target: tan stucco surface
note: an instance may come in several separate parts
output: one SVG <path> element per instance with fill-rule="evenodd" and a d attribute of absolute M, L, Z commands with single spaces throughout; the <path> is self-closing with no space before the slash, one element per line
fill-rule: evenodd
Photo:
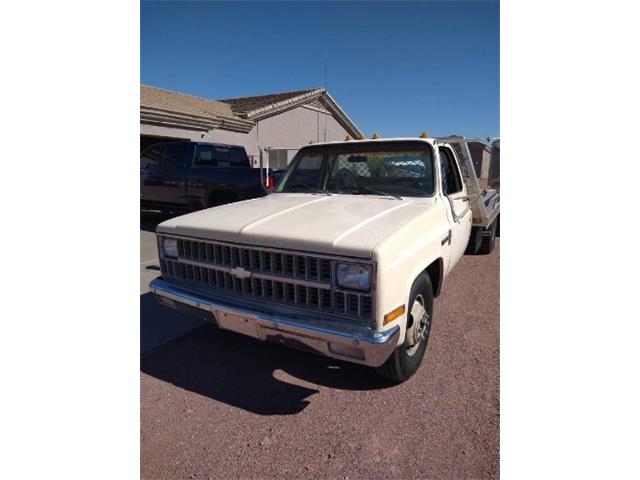
<path fill-rule="evenodd" d="M 295 150 L 311 142 L 343 140 L 348 132 L 328 113 L 322 113 L 302 106 L 259 121 L 256 126 L 248 133 L 244 133 L 218 129 L 214 129 L 207 132 L 155 125 L 141 124 L 140 134 L 188 139 L 194 141 L 217 142 L 244 146 L 249 155 L 259 157 L 261 148 L 265 159 L 267 148 L 292 149 L 289 153 L 289 159 L 293 156 Z"/>

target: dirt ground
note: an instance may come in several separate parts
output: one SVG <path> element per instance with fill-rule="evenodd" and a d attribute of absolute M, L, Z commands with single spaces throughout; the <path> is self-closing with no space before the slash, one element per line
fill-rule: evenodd
<path fill-rule="evenodd" d="M 313 478 L 367 479 L 398 478 L 486 479 L 499 477 L 499 239 L 491 256 L 464 257 L 448 278 L 434 308 L 434 321 L 424 362 L 416 375 L 403 385 L 391 385 L 367 368 L 257 341 L 205 325 L 141 358 L 141 477 L 146 479 Z"/>

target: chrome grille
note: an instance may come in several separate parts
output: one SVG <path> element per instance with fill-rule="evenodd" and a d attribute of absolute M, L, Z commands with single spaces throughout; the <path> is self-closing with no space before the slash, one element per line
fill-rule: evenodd
<path fill-rule="evenodd" d="M 330 282 L 332 269 L 330 259 L 304 255 L 263 250 L 255 248 L 241 247 L 209 242 L 180 239 L 178 243 L 178 252 L 179 258 L 224 267 L 240 267 L 251 271 L 281 276 L 321 282 Z"/>
<path fill-rule="evenodd" d="M 177 239 L 178 249 L 178 258 L 160 258 L 162 275 L 168 278 L 235 295 L 284 304 L 361 320 L 370 320 L 372 316 L 372 298 L 370 292 L 362 293 L 342 290 L 335 288 L 334 272 L 336 260 L 330 258 L 251 247 L 231 245 L 219 242 L 184 239 Z M 233 275 L 232 270 L 241 268 L 252 274 L 248 279 Z"/>

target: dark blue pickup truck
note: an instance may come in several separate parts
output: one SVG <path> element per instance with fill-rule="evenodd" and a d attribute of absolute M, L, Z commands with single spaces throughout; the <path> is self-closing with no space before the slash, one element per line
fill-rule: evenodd
<path fill-rule="evenodd" d="M 147 210 L 180 211 L 192 211 L 232 202 L 266 195 L 273 187 L 274 179 L 265 171 L 251 167 L 245 148 L 238 146 L 198 142 L 177 141 L 158 143 L 150 146 L 141 153 L 141 208 Z"/>

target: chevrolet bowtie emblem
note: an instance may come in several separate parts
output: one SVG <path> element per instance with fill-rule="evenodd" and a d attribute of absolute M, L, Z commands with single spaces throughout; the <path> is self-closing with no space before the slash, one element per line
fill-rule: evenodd
<path fill-rule="evenodd" d="M 251 276 L 251 272 L 244 269 L 244 268 L 240 267 L 236 267 L 232 269 L 231 268 L 230 272 L 233 276 L 237 278 L 242 279 L 250 278 Z"/>

